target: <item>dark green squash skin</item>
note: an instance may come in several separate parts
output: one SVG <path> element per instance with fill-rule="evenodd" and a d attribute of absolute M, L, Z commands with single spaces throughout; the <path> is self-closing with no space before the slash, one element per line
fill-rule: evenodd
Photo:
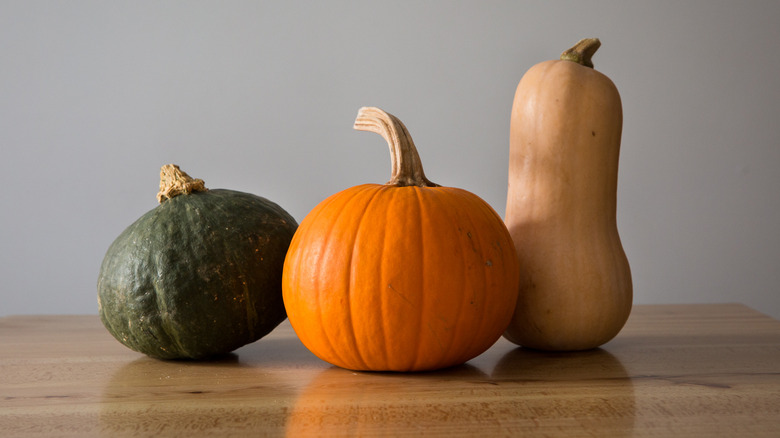
<path fill-rule="evenodd" d="M 232 190 L 215 189 L 175 197 L 166 200 L 125 229 L 110 246 L 101 265 L 97 286 L 100 317 L 104 325 L 115 338 L 131 349 L 160 359 L 200 359 L 227 353 L 263 337 L 287 318 L 280 289 L 284 258 L 297 225 L 296 221 L 278 205 L 261 197 Z"/>

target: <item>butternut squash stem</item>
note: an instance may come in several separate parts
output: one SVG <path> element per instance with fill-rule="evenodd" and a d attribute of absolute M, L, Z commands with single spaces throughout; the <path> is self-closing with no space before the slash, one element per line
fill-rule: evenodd
<path fill-rule="evenodd" d="M 571 61 L 587 67 L 594 68 L 594 66 L 591 59 L 594 53 L 597 51 L 601 44 L 599 38 L 586 38 L 581 40 L 571 48 L 563 52 L 560 57 L 561 60 Z"/>
<path fill-rule="evenodd" d="M 411 137 L 403 123 L 396 117 L 378 108 L 372 107 L 364 107 L 359 110 L 353 128 L 360 131 L 366 131 L 380 134 L 387 142 L 390 149 L 391 159 L 391 178 L 385 185 L 401 187 L 409 186 L 426 187 L 435 187 L 439 185 L 432 182 L 425 177 L 421 161 L 417 150 Z"/>
<path fill-rule="evenodd" d="M 158 202 L 161 203 L 178 195 L 207 190 L 202 179 L 195 179 L 191 177 L 185 172 L 181 170 L 178 165 L 172 164 L 163 165 L 160 172 L 160 190 L 157 195 Z"/>

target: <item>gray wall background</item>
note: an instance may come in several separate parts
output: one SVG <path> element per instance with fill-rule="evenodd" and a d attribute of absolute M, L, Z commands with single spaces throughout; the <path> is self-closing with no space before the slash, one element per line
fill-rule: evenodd
<path fill-rule="evenodd" d="M 467 189 L 485 198 L 503 217 L 506 192 L 509 114 L 517 81 L 532 64 L 555 57 L 582 37 L 599 36 L 603 45 L 594 58 L 596 68 L 611 77 L 621 91 L 625 116 L 618 193 L 618 225 L 633 272 L 636 303 L 741 302 L 780 318 L 780 231 L 780 55 L 779 1 L 616 1 L 560 2 L 510 1 L 281 2 L 243 1 L 0 1 L 0 279 L 0 315 L 40 313 L 97 313 L 95 284 L 99 265 L 109 244 L 131 222 L 156 205 L 159 166 L 172 162 L 213 188 L 228 188 L 260 194 L 279 203 L 300 221 L 324 197 L 359 183 L 387 181 L 390 155 L 380 136 L 351 130 L 359 106 L 379 106 L 403 119 L 415 140 L 430 178 L 438 183 Z"/>

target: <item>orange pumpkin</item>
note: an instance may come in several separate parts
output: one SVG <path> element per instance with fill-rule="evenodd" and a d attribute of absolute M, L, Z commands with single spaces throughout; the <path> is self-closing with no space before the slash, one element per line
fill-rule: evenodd
<path fill-rule="evenodd" d="M 392 158 L 392 179 L 386 184 L 365 184 L 350 188 L 329 197 L 313 209 L 301 223 L 291 243 L 285 262 L 283 274 L 283 296 L 289 319 L 302 343 L 321 359 L 341 367 L 355 370 L 398 371 L 432 370 L 461 364 L 482 353 L 502 335 L 512 316 L 519 285 L 519 267 L 514 245 L 502 220 L 490 206 L 479 197 L 465 190 L 438 186 L 425 177 L 418 153 L 406 128 L 397 118 L 376 108 L 361 108 L 354 129 L 380 133 L 389 144 Z"/>

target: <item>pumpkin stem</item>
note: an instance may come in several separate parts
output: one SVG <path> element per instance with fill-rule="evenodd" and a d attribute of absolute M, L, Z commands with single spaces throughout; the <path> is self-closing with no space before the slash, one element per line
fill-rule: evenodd
<path fill-rule="evenodd" d="M 364 131 L 373 132 L 381 135 L 389 145 L 391 157 L 391 179 L 385 184 L 400 187 L 410 186 L 427 187 L 435 187 L 439 185 L 432 182 L 425 177 L 421 161 L 413 141 L 404 124 L 396 117 L 378 108 L 372 107 L 364 107 L 359 110 L 353 129 Z"/>
<path fill-rule="evenodd" d="M 565 51 L 561 54 L 560 59 L 575 62 L 581 65 L 592 68 L 594 67 L 591 59 L 593 55 L 601 45 L 599 38 L 586 38 L 581 40 L 571 48 Z"/>
<path fill-rule="evenodd" d="M 162 166 L 160 173 L 160 190 L 157 196 L 157 200 L 161 203 L 165 201 L 181 194 L 188 194 L 192 192 L 205 191 L 207 190 L 202 179 L 194 179 L 185 172 L 180 170 L 179 166 L 174 164 L 169 164 Z"/>

